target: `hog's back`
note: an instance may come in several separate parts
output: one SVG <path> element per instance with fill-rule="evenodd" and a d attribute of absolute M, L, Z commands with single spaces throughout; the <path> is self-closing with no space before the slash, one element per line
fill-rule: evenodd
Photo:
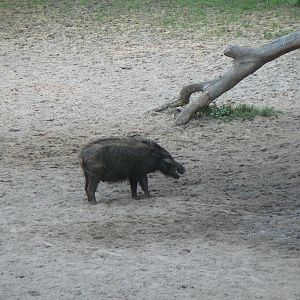
<path fill-rule="evenodd" d="M 105 139 L 101 140 L 95 141 L 87 145 L 81 152 L 82 166 L 84 170 L 96 177 L 100 181 L 114 182 L 128 179 L 133 176 L 139 176 L 153 171 L 155 162 L 155 152 L 151 146 L 147 141 L 131 139 Z"/>

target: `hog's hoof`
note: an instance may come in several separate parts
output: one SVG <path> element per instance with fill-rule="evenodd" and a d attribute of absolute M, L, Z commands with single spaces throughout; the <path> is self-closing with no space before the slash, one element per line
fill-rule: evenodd
<path fill-rule="evenodd" d="M 90 204 L 94 205 L 97 204 L 97 201 L 95 200 L 93 201 L 89 201 L 89 205 Z"/>
<path fill-rule="evenodd" d="M 139 196 L 135 199 L 138 200 L 148 199 L 151 198 L 151 195 L 149 194 L 144 194 Z"/>

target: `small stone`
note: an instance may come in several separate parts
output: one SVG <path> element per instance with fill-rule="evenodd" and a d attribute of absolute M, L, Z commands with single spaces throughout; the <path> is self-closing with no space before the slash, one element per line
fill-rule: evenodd
<path fill-rule="evenodd" d="M 17 128 L 12 128 L 8 130 L 11 132 L 18 132 L 22 130 L 18 128 Z"/>
<path fill-rule="evenodd" d="M 40 296 L 40 293 L 37 291 L 28 291 L 28 294 L 32 296 Z"/>
<path fill-rule="evenodd" d="M 186 254 L 191 252 L 191 250 L 189 249 L 183 249 L 178 253 L 181 254 Z"/>
<path fill-rule="evenodd" d="M 185 289 L 188 287 L 185 285 L 181 285 L 180 288 Z"/>

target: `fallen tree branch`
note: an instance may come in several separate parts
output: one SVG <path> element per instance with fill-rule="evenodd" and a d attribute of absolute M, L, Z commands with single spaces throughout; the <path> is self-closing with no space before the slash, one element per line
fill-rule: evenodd
<path fill-rule="evenodd" d="M 223 75 L 216 79 L 200 83 L 188 85 L 182 88 L 179 98 L 174 101 L 165 104 L 154 110 L 156 111 L 162 111 L 166 109 L 181 106 L 185 106 L 181 113 L 177 116 L 176 125 L 182 125 L 187 123 L 200 108 L 209 104 L 221 95 L 232 88 L 243 79 L 257 70 L 267 63 L 285 54 L 300 48 L 300 31 L 283 36 L 264 46 L 259 48 L 251 48 L 235 46 L 230 46 L 224 51 L 224 55 L 234 59 L 234 65 Z M 190 103 L 190 96 L 196 92 L 204 92 L 194 102 Z"/>
<path fill-rule="evenodd" d="M 183 87 L 180 93 L 179 99 L 175 99 L 174 101 L 168 102 L 157 108 L 153 111 L 159 112 L 169 108 L 174 108 L 179 106 L 183 106 L 189 103 L 190 97 L 193 93 L 198 92 L 204 91 L 207 87 L 219 80 L 217 79 L 214 80 L 205 82 L 197 84 L 193 84 Z"/>

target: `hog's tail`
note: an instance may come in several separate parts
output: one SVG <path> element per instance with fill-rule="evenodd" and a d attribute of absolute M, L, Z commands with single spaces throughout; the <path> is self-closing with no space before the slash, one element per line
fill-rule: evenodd
<path fill-rule="evenodd" d="M 79 155 L 79 162 L 82 169 L 84 169 L 84 157 L 82 151 Z"/>
<path fill-rule="evenodd" d="M 83 153 L 81 152 L 79 156 L 79 162 L 82 169 L 85 174 L 87 171 L 85 166 L 85 162 Z"/>
<path fill-rule="evenodd" d="M 79 158 L 79 162 L 82 169 L 85 174 L 91 174 L 92 176 L 92 173 L 87 170 L 85 163 L 85 161 L 83 153 L 80 153 Z"/>

